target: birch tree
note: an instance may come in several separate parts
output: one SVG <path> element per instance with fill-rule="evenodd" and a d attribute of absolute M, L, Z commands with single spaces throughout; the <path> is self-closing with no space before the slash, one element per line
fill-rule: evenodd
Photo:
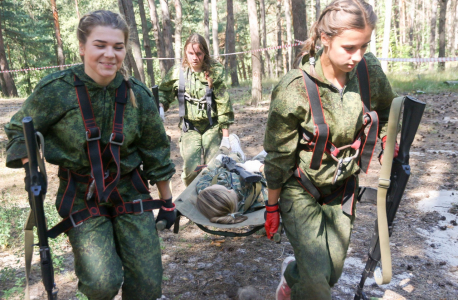
<path fill-rule="evenodd" d="M 266 20 L 265 11 L 265 0 L 261 0 L 259 1 L 260 5 L 261 23 L 261 27 L 262 45 L 263 48 L 267 48 Z M 273 73 L 270 60 L 270 55 L 268 51 L 265 51 L 267 71 L 270 77 L 273 77 Z"/>
<path fill-rule="evenodd" d="M 281 31 L 282 33 L 281 18 L 281 0 L 277 0 L 276 11 L 276 26 L 277 46 L 280 46 L 277 50 L 276 61 L 276 77 L 280 76 L 281 69 L 282 55 L 282 48 L 281 50 L 282 42 L 282 36 Z"/>
<path fill-rule="evenodd" d="M 284 0 L 285 15 L 286 27 L 286 39 L 285 44 L 291 44 L 292 40 L 291 33 L 291 9 L 289 0 Z M 292 66 L 292 47 L 288 47 L 287 50 L 288 56 L 287 60 L 288 66 L 288 70 L 290 70 Z"/>
<path fill-rule="evenodd" d="M 215 57 L 215 59 L 218 59 L 219 55 L 219 50 L 218 31 L 218 20 L 217 5 L 216 0 L 211 0 L 212 10 L 212 25 L 213 53 Z"/>
<path fill-rule="evenodd" d="M 249 104 L 255 106 L 261 101 L 262 97 L 262 86 L 261 79 L 262 81 L 260 52 L 252 52 L 251 56 L 252 58 L 252 96 L 251 100 Z M 257 9 L 255 0 L 247 0 L 248 6 L 248 11 L 250 31 L 251 43 L 251 50 L 259 49 L 259 35 L 258 26 Z"/>
<path fill-rule="evenodd" d="M 207 47 L 210 47 L 210 43 L 209 24 L 209 0 L 204 0 L 204 5 L 203 3 L 204 9 L 204 25 L 205 39 L 207 43 Z"/>
<path fill-rule="evenodd" d="M 388 57 L 389 45 L 390 41 L 391 21 L 392 0 L 386 0 L 385 3 L 385 16 L 384 33 L 382 51 L 382 55 L 383 59 Z M 382 68 L 384 72 L 387 72 L 388 66 L 388 65 L 387 61 L 382 61 L 381 64 Z"/>
<path fill-rule="evenodd" d="M 437 1 L 439 0 L 434 0 L 432 1 L 431 12 L 430 35 L 430 46 L 429 44 L 430 52 L 430 56 L 431 58 L 435 57 L 436 43 L 436 34 L 437 14 L 437 8 L 438 4 Z M 429 70 L 433 70 L 434 68 L 434 64 L 432 61 L 429 65 Z"/>

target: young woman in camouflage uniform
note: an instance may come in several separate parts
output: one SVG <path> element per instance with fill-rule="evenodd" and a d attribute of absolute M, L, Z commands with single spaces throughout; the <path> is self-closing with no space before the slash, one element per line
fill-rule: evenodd
<path fill-rule="evenodd" d="M 320 98 L 325 121 L 329 127 L 328 141 L 338 147 L 353 144 L 363 126 L 364 116 L 356 65 L 365 58 L 370 86 L 370 111 L 376 111 L 379 119 L 378 135 L 384 143 L 390 106 L 395 95 L 376 57 L 371 53 L 366 52 L 377 18 L 371 6 L 360 0 L 335 0 L 322 12 L 318 21 L 312 26 L 310 36 L 304 47 L 305 56 L 300 60 L 299 67 L 287 73 L 273 91 L 265 136 L 264 147 L 268 154 L 265 160 L 265 171 L 268 188 L 267 214 L 265 227 L 269 237 L 277 231 L 280 215 L 287 235 L 294 249 L 295 259 L 289 256 L 282 265 L 282 278 L 277 290 L 277 299 L 331 299 L 331 288 L 341 276 L 355 216 L 354 192 L 357 188 L 356 177 L 360 170 L 357 158 L 351 158 L 359 150 L 358 146 L 341 149 L 338 160 L 348 158 L 336 174 L 337 163 L 328 151 L 323 153 L 320 168 L 311 169 L 313 146 L 307 151 L 302 150 L 307 143 L 302 138 L 302 128 L 312 133 L 317 133 L 305 85 L 305 75 L 313 79 Z M 319 201 L 306 191 L 295 173 L 298 166 L 302 171 L 302 176 L 316 188 L 322 196 Z M 342 188 L 351 179 L 354 183 L 349 203 L 343 203 L 343 198 L 346 193 Z M 315 53 L 315 48 L 320 38 L 323 48 Z M 322 199 L 332 193 L 338 193 L 324 203 Z"/>
<path fill-rule="evenodd" d="M 220 145 L 230 148 L 229 125 L 234 122 L 233 108 L 226 88 L 224 71 L 224 67 L 219 63 L 211 58 L 206 41 L 201 35 L 194 33 L 187 39 L 184 48 L 183 62 L 175 65 L 166 75 L 159 87 L 159 95 L 160 105 L 166 112 L 171 104 L 179 97 L 180 71 L 182 73 L 185 90 L 185 98 L 180 108 L 180 120 L 179 127 L 183 129 L 180 139 L 180 152 L 183 159 L 183 172 L 181 177 L 186 186 L 190 184 L 197 175 L 196 167 L 201 164 L 202 150 L 204 155 L 203 163 L 206 164 L 217 155 Z M 209 119 L 207 110 L 208 106 L 205 98 L 208 87 L 213 90 L 212 99 L 211 120 Z"/>
<path fill-rule="evenodd" d="M 24 116 L 32 116 L 36 129 L 44 135 L 46 145 L 44 154 L 48 162 L 60 166 L 56 206 L 61 214 L 63 194 L 68 195 L 70 182 L 74 182 L 73 202 L 69 212 L 73 216 L 72 221 L 77 227 L 69 226 L 67 233 L 74 253 L 75 272 L 79 280 L 78 289 L 90 299 L 113 299 L 121 286 L 123 299 L 155 299 L 161 297 L 162 268 L 160 247 L 153 214 L 145 211 L 148 202 L 157 202 L 161 208 L 157 220 L 165 219 L 170 227 L 175 215 L 168 182 L 175 172 L 174 165 L 170 159 L 170 145 L 150 91 L 144 84 L 133 78 L 126 78 L 119 72 L 126 54 L 129 32 L 126 22 L 117 14 L 107 11 L 96 11 L 81 17 L 77 33 L 83 65 L 78 66 L 46 76 L 40 82 L 19 111 L 5 127 L 9 140 L 7 147 L 7 167 L 20 168 L 24 163 L 27 171 L 27 156 L 21 121 Z M 111 144 L 115 110 L 118 104 L 116 93 L 123 85 L 124 91 L 123 141 L 120 150 L 120 169 L 112 163 L 103 166 L 102 171 L 109 171 L 110 176 L 105 180 L 111 180 L 120 173 L 120 178 L 115 189 L 108 197 L 106 202 L 94 198 L 99 194 L 96 190 L 93 197 L 89 197 L 93 161 L 89 161 L 87 135 L 79 103 L 82 94 L 76 92 L 77 82 L 81 83 L 88 96 L 95 122 L 99 127 L 101 148 Z M 140 171 L 145 179 L 156 185 L 165 199 L 161 201 L 151 201 L 146 181 L 135 181 L 143 187 L 139 190 L 133 185 L 135 174 L 140 178 Z M 93 206 L 89 218 L 77 221 L 78 212 L 84 211 L 90 202 Z M 66 222 L 70 216 L 60 214 Z M 113 213 L 106 217 L 102 211 Z"/>

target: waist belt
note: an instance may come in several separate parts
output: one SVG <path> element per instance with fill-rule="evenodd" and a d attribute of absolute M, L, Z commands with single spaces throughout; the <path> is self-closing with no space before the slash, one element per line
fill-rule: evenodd
<path fill-rule="evenodd" d="M 322 195 L 318 188 L 313 185 L 313 184 L 307 177 L 300 167 L 297 166 L 293 174 L 296 178 L 298 182 L 306 192 L 310 194 L 321 205 L 325 205 L 329 203 L 339 196 L 343 194 L 341 203 L 341 207 L 344 212 L 349 215 L 352 215 L 353 211 L 354 196 L 356 188 L 356 176 L 353 175 L 348 178 L 343 185 L 342 185 L 335 191 L 328 195 Z"/>
<path fill-rule="evenodd" d="M 80 226 L 87 220 L 92 217 L 97 217 L 101 216 L 113 218 L 123 214 L 141 214 L 146 211 L 150 211 L 161 208 L 163 201 L 150 198 L 146 199 L 139 199 L 128 202 L 124 202 L 116 187 L 114 188 L 108 199 L 114 206 L 99 205 L 95 199 L 96 196 L 86 199 L 89 188 L 94 179 L 89 175 L 81 175 L 60 166 L 58 173 L 60 179 L 68 182 L 58 210 L 59 215 L 64 219 L 48 231 L 48 237 L 54 238 L 72 228 Z M 124 180 L 130 180 L 134 188 L 141 194 L 149 194 L 149 189 L 141 177 L 138 168 L 120 178 Z M 74 201 L 76 197 L 76 182 L 87 185 L 85 199 L 86 208 L 72 213 Z"/>
<path fill-rule="evenodd" d="M 207 125 L 205 129 L 201 131 L 202 130 L 197 129 L 192 122 L 183 117 L 183 119 L 182 128 L 183 132 L 188 132 L 189 130 L 193 130 L 197 132 L 202 135 L 208 130 L 218 123 L 217 121 L 217 117 L 211 118 L 209 119 L 211 120 L 209 124 Z"/>

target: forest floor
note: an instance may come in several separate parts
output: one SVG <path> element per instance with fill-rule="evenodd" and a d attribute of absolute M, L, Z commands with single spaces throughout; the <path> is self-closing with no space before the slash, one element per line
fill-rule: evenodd
<path fill-rule="evenodd" d="M 415 95 L 428 104 L 412 148 L 410 160 L 412 174 L 396 217 L 396 224 L 390 241 L 393 263 L 393 278 L 390 284 L 378 287 L 372 279 L 368 279 L 365 290 L 368 296 L 386 299 L 458 299 L 458 225 L 458 180 L 457 157 L 458 93 Z M 163 279 L 163 299 L 236 299 L 238 288 L 252 286 L 260 299 L 275 299 L 275 292 L 280 276 L 280 266 L 284 258 L 294 253 L 285 234 L 280 244 L 268 240 L 265 236 L 256 234 L 239 238 L 225 238 L 205 233 L 186 218 L 182 218 L 180 232 L 175 234 L 167 230 L 160 232 L 164 272 Z M 21 299 L 25 281 L 24 277 L 23 246 L 21 229 L 28 209 L 26 194 L 23 189 L 23 171 L 5 168 L 5 147 L 7 139 L 3 127 L 12 115 L 21 105 L 24 100 L 0 100 L 0 299 Z M 358 203 L 356 219 L 343 275 L 332 291 L 333 299 L 353 299 L 354 289 L 364 268 L 376 214 L 375 205 L 368 203 Z M 256 108 L 245 104 L 250 97 L 251 86 L 231 88 L 230 93 L 234 103 L 236 123 L 231 127 L 231 131 L 239 136 L 249 159 L 261 151 L 270 98 L 271 86 L 263 91 L 263 100 Z M 50 244 L 53 248 L 59 299 L 86 299 L 77 290 L 77 279 L 75 275 L 71 247 L 66 237 L 63 235 Z M 172 158 L 176 165 L 177 171 L 173 178 L 173 192 L 176 198 L 185 188 L 181 181 L 182 165 L 178 144 L 180 130 L 177 126 L 178 120 L 178 110 L 175 106 L 166 115 L 165 127 L 172 140 Z M 51 180 L 46 203 L 49 222 L 54 225 L 58 220 L 53 204 L 57 188 L 56 167 L 48 165 L 48 172 Z M 32 270 L 31 283 L 32 299 L 45 299 L 39 267 L 38 256 L 35 251 Z M 380 166 L 375 157 L 368 175 L 361 175 L 361 185 L 376 188 Z"/>

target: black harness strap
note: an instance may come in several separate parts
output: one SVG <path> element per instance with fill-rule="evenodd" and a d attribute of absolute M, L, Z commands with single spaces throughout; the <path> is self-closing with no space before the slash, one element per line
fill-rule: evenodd
<path fill-rule="evenodd" d="M 357 68 L 357 74 L 359 83 L 360 93 L 362 99 L 363 107 L 363 113 L 365 113 L 369 112 L 371 108 L 370 89 L 369 75 L 367 65 L 365 58 L 364 58 L 358 63 Z"/>
<path fill-rule="evenodd" d="M 193 123 L 185 118 L 182 119 L 183 125 L 182 123 L 182 128 L 183 132 L 187 132 L 188 130 L 192 130 L 196 131 L 200 134 L 202 135 L 208 130 L 218 123 L 217 118 L 218 117 L 215 117 L 210 119 L 210 124 L 207 125 L 204 130 L 200 130 L 196 127 L 195 127 Z"/>
<path fill-rule="evenodd" d="M 303 78 L 306 89 L 308 95 L 310 108 L 311 109 L 312 117 L 315 127 L 316 140 L 310 165 L 311 169 L 317 170 L 320 168 L 322 161 L 322 157 L 325 151 L 329 136 L 329 127 L 325 120 L 321 100 L 318 89 L 318 86 L 315 79 L 310 78 L 303 70 L 302 72 Z"/>
<path fill-rule="evenodd" d="M 82 81 L 76 75 L 74 83 L 76 91 L 80 109 L 83 119 L 86 131 L 86 136 L 88 148 L 88 155 L 91 166 L 92 177 L 94 178 L 98 199 L 101 202 L 107 202 L 109 196 L 118 183 L 120 176 L 120 146 L 124 143 L 123 126 L 123 118 L 126 102 L 127 104 L 127 87 L 126 82 L 123 82 L 116 92 L 115 106 L 115 110 L 112 133 L 110 137 L 109 144 L 105 147 L 104 153 L 109 153 L 116 166 L 116 176 L 109 184 L 105 186 L 105 180 L 104 163 L 102 160 L 102 156 L 100 144 L 101 134 L 100 128 L 96 125 L 92 107 L 87 90 Z"/>
<path fill-rule="evenodd" d="M 365 128 L 369 128 L 366 137 L 364 144 L 362 145 L 360 159 L 359 163 L 362 170 L 367 173 L 369 168 L 372 157 L 375 150 L 375 146 L 376 144 L 379 127 L 379 122 L 378 115 L 375 111 L 371 111 L 365 114 L 368 115 L 370 119 L 369 123 L 365 124 L 362 130 Z"/>

